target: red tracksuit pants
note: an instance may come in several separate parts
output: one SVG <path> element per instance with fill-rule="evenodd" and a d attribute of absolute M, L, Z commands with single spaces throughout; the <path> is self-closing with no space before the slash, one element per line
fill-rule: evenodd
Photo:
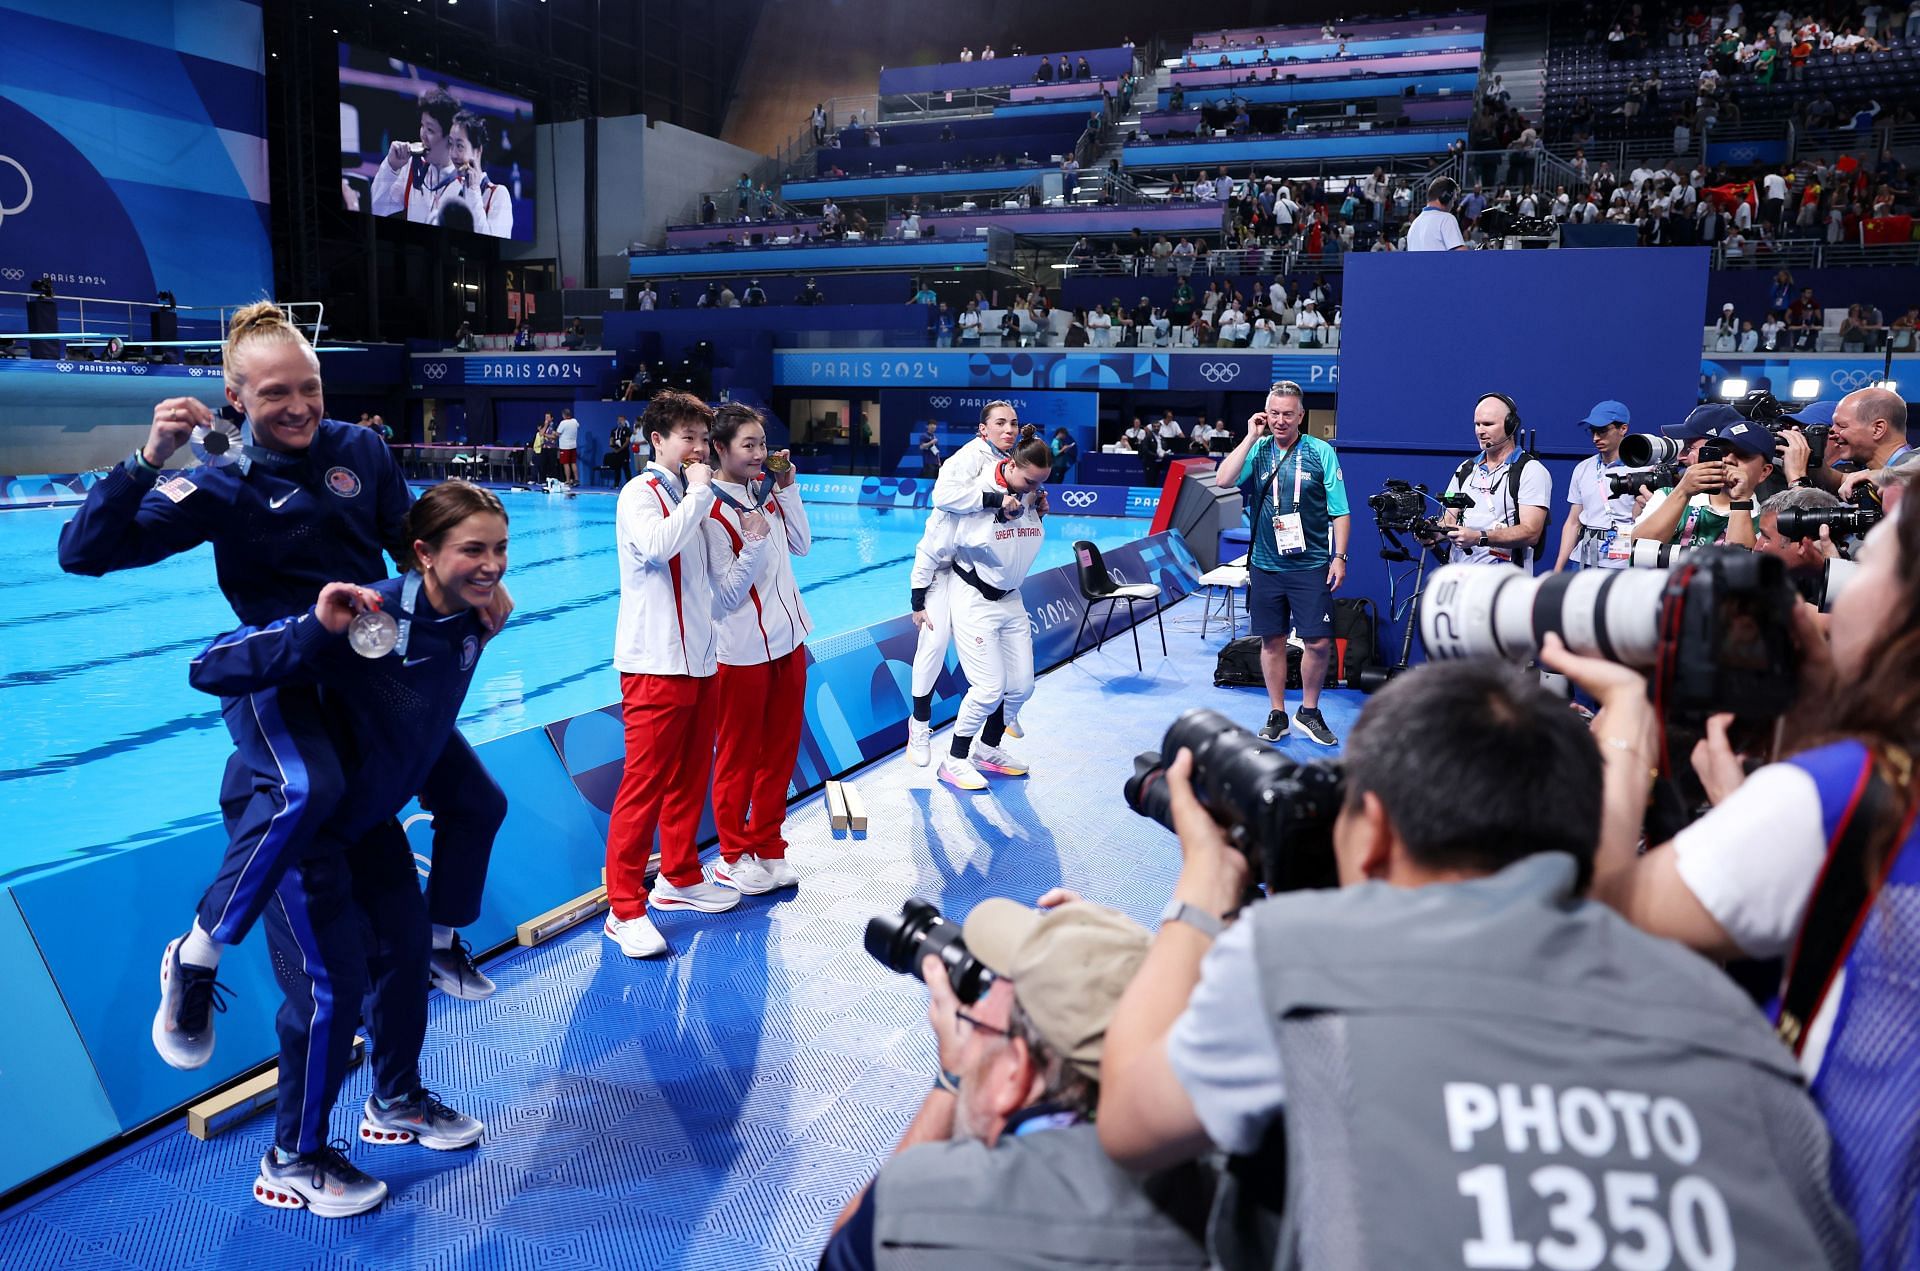
<path fill-rule="evenodd" d="M 745 666 L 719 665 L 717 677 L 719 694 L 717 744 L 713 780 L 713 799 L 723 858 L 731 862 L 749 853 L 763 860 L 785 859 L 787 845 L 782 835 L 789 785 L 794 773 L 800 744 L 806 692 L 806 650 L 803 646 L 772 662 Z"/>
<path fill-rule="evenodd" d="M 626 751 L 622 779 L 613 804 L 607 846 L 607 883 L 611 912 L 623 921 L 646 913 L 645 872 L 657 828 L 659 834 L 662 874 L 676 886 L 691 886 L 704 879 L 697 851 L 698 828 L 712 766 L 715 724 L 713 710 L 716 681 L 710 677 L 622 674 L 622 713 Z"/>

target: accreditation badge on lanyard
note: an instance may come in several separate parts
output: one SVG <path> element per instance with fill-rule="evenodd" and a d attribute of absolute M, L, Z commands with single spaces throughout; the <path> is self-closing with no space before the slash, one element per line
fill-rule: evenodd
<path fill-rule="evenodd" d="M 1278 460 L 1267 489 L 1275 509 L 1271 518 L 1276 554 L 1286 556 L 1304 553 L 1307 548 L 1302 517 L 1298 511 L 1303 483 L 1301 447 L 1297 441 L 1293 453 L 1294 465 L 1293 506 L 1295 511 L 1281 513 L 1279 493 L 1280 470 L 1285 460 Z"/>

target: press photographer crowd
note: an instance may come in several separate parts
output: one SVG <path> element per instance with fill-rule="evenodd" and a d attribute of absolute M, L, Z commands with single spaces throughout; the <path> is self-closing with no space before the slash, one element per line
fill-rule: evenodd
<path fill-rule="evenodd" d="M 1878 386 L 1796 409 L 1760 392 L 1639 434 L 1621 402 L 1600 402 L 1579 424 L 1593 445 L 1557 506 L 1547 466 L 1526 450 L 1519 403 L 1493 392 L 1474 405 L 1473 449 L 1438 494 L 1402 479 L 1366 499 L 1388 555 L 1416 578 L 1405 612 L 1427 658 L 1385 667 L 1337 759 L 1304 763 L 1268 743 L 1291 735 L 1338 744 L 1316 706 L 1327 666 L 1332 598 L 1345 582 L 1350 513 L 1334 447 L 1305 433 L 1301 389 L 1279 382 L 1214 477 L 1243 490 L 1253 530 L 1247 599 L 1273 709 L 1258 735 L 1205 708 L 1186 711 L 1116 794 L 1177 836 L 1181 865 L 1156 932 L 1070 892 L 980 902 L 958 925 L 921 900 L 868 924 L 867 951 L 926 984 L 941 1070 L 893 1156 L 841 1215 L 822 1267 L 910 1266 L 1791 1268 L 1920 1266 L 1920 937 L 1911 929 L 1920 867 L 1920 518 L 1901 496 L 1919 470 L 1900 397 Z M 1288 634 L 1303 642 L 1301 708 L 1286 712 Z"/>

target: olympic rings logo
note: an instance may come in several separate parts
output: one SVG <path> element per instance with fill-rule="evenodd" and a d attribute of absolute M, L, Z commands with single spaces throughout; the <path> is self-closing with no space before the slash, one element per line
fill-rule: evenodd
<path fill-rule="evenodd" d="M 207 373 L 207 368 L 200 366 L 189 366 L 186 369 L 189 376 L 198 377 Z"/>
<path fill-rule="evenodd" d="M 446 363 L 428 363 L 423 365 L 422 370 L 424 377 L 430 380 L 437 381 L 445 377 L 448 371 Z"/>
<path fill-rule="evenodd" d="M 1063 506 L 1070 508 L 1083 509 L 1092 507 L 1097 503 L 1098 499 L 1096 492 L 1089 490 L 1068 490 L 1061 493 L 1060 500 Z"/>
<path fill-rule="evenodd" d="M 1858 370 L 1852 371 L 1837 370 L 1829 374 L 1829 380 L 1838 388 L 1849 391 L 1869 386 L 1877 378 L 1872 372 Z"/>
<path fill-rule="evenodd" d="M 1242 368 L 1239 363 L 1209 362 L 1200 364 L 1199 373 L 1201 377 L 1211 383 L 1227 383 L 1237 378 Z"/>
<path fill-rule="evenodd" d="M 934 409 L 943 410 L 949 408 L 952 404 L 952 398 L 949 396 L 937 396 L 929 397 L 929 406 Z"/>
<path fill-rule="evenodd" d="M 71 372 L 74 368 L 73 363 L 66 361 L 59 361 L 56 367 L 58 372 L 65 373 Z"/>
<path fill-rule="evenodd" d="M 31 205 L 34 192 L 33 182 L 25 167 L 17 160 L 5 155 L 0 155 L 0 165 L 9 166 L 18 173 L 24 185 L 24 192 L 19 203 L 11 207 L 0 205 L 0 221 L 4 221 L 5 217 L 23 212 Z"/>
<path fill-rule="evenodd" d="M 19 281 L 24 280 L 25 270 L 14 267 L 0 269 L 0 277 L 10 281 Z"/>

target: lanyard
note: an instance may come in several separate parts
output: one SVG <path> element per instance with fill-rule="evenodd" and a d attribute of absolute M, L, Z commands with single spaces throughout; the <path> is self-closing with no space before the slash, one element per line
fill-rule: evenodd
<path fill-rule="evenodd" d="M 716 495 L 719 500 L 744 516 L 748 513 L 761 511 L 766 505 L 775 479 L 770 475 L 764 475 L 757 492 L 752 484 L 744 487 L 754 501 L 750 506 L 742 503 L 732 496 L 716 481 L 713 486 Z"/>
<path fill-rule="evenodd" d="M 399 622 L 394 649 L 404 661 L 408 649 L 414 612 L 423 579 L 419 573 L 409 571 L 404 580 L 401 599 L 401 607 L 403 615 Z"/>
<path fill-rule="evenodd" d="M 1301 442 L 1297 439 L 1292 449 L 1292 456 L 1294 460 L 1294 482 L 1292 508 L 1297 513 L 1299 509 L 1303 482 Z M 1285 455 L 1275 461 L 1275 466 L 1269 479 L 1268 496 L 1274 501 L 1275 515 L 1284 514 L 1279 495 L 1279 481 L 1280 471 L 1285 462 Z"/>
<path fill-rule="evenodd" d="M 666 480 L 659 483 L 664 490 L 671 504 L 676 508 L 680 505 L 683 496 L 678 486 L 677 480 L 662 466 L 656 463 L 648 463 L 648 470 L 659 472 Z"/>

